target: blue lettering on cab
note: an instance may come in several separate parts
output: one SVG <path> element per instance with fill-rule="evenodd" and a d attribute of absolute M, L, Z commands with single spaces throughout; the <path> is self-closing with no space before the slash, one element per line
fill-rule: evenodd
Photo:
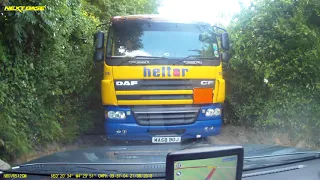
<path fill-rule="evenodd" d="M 154 68 L 150 68 L 144 67 L 143 73 L 144 77 L 185 77 L 188 70 L 187 68 L 174 68 L 168 67 Z"/>

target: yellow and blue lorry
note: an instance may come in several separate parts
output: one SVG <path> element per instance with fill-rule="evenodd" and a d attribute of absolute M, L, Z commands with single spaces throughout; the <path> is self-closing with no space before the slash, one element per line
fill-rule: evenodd
<path fill-rule="evenodd" d="M 113 140 L 150 140 L 154 143 L 174 143 L 186 139 L 201 138 L 219 134 L 222 126 L 222 105 L 225 99 L 225 82 L 223 75 L 222 62 L 230 60 L 229 49 L 229 36 L 225 29 L 204 22 L 192 21 L 184 21 L 176 19 L 166 18 L 156 15 L 131 15 L 129 16 L 116 16 L 111 18 L 107 33 L 103 31 L 98 31 L 95 36 L 95 47 L 94 62 L 103 61 L 103 77 L 101 84 L 102 101 L 105 112 L 105 127 L 107 138 Z"/>

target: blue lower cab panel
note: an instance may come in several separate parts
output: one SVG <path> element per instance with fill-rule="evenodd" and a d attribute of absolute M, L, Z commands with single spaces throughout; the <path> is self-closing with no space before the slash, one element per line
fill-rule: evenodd
<path fill-rule="evenodd" d="M 202 137 L 206 137 L 220 134 L 222 123 L 221 115 L 208 117 L 205 116 L 205 112 L 210 109 L 221 108 L 221 104 L 209 104 L 211 105 L 172 106 L 146 106 L 140 107 L 112 106 L 105 106 L 105 112 L 111 112 L 122 111 L 126 113 L 126 119 L 111 119 L 106 116 L 105 123 L 106 136 L 110 139 L 127 140 L 152 140 L 152 137 L 169 137 L 178 136 L 185 140 L 186 139 L 190 139 Z M 145 119 L 153 119 L 151 120 L 145 121 Z"/>
<path fill-rule="evenodd" d="M 197 135 L 202 137 L 206 137 L 220 134 L 221 129 L 222 121 L 221 119 L 213 119 L 215 120 L 197 121 L 193 124 L 186 125 L 168 126 L 141 126 L 134 123 L 105 123 L 105 127 L 108 139 L 129 140 L 152 140 L 152 137 L 160 136 L 167 137 L 176 136 L 180 136 L 183 140 L 197 138 Z"/>

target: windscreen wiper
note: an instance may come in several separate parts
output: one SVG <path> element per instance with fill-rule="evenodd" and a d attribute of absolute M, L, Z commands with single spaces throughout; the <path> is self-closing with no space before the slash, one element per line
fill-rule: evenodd
<path fill-rule="evenodd" d="M 201 65 L 203 62 L 198 60 L 194 61 L 189 61 L 191 60 L 185 61 L 186 60 L 192 58 L 194 58 L 204 60 L 211 60 L 214 58 L 212 57 L 202 57 L 199 55 L 190 55 L 181 59 L 172 65 L 176 65 L 181 63 L 182 61 L 185 65 L 186 64 Z"/>
<path fill-rule="evenodd" d="M 320 152 L 316 151 L 309 151 L 305 152 L 301 152 L 287 153 L 278 154 L 270 155 L 254 156 L 248 157 L 244 157 L 245 160 L 251 160 L 265 158 L 270 158 L 282 156 L 302 155 L 306 155 L 317 156 L 315 157 L 320 158 Z"/>
<path fill-rule="evenodd" d="M 121 65 L 128 62 L 130 64 L 149 64 L 149 61 L 147 60 L 153 60 L 164 59 L 168 59 L 164 56 L 132 56 L 134 57 L 130 56 L 112 56 L 115 57 L 128 58 L 128 59 L 123 61 L 118 65 Z M 146 60 L 143 60 L 144 58 Z M 142 60 L 140 60 L 141 58 Z"/>
<path fill-rule="evenodd" d="M 201 50 L 197 49 L 192 49 L 187 51 L 194 51 L 200 53 L 201 53 Z"/>
<path fill-rule="evenodd" d="M 310 151 L 312 152 L 300 152 L 290 153 L 271 155 L 258 156 L 248 157 L 244 157 L 244 162 L 245 166 L 243 170 L 246 171 L 258 169 L 275 166 L 283 165 L 300 162 L 316 159 L 320 158 L 320 152 L 314 152 Z M 294 157 L 288 158 L 284 158 L 284 156 L 296 156 Z M 275 160 L 271 160 L 270 158 L 276 158 Z"/>

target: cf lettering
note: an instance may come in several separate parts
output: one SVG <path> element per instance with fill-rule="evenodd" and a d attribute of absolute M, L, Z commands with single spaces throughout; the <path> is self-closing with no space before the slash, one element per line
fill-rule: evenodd
<path fill-rule="evenodd" d="M 213 81 L 201 81 L 201 85 L 209 85 L 213 84 Z"/>

